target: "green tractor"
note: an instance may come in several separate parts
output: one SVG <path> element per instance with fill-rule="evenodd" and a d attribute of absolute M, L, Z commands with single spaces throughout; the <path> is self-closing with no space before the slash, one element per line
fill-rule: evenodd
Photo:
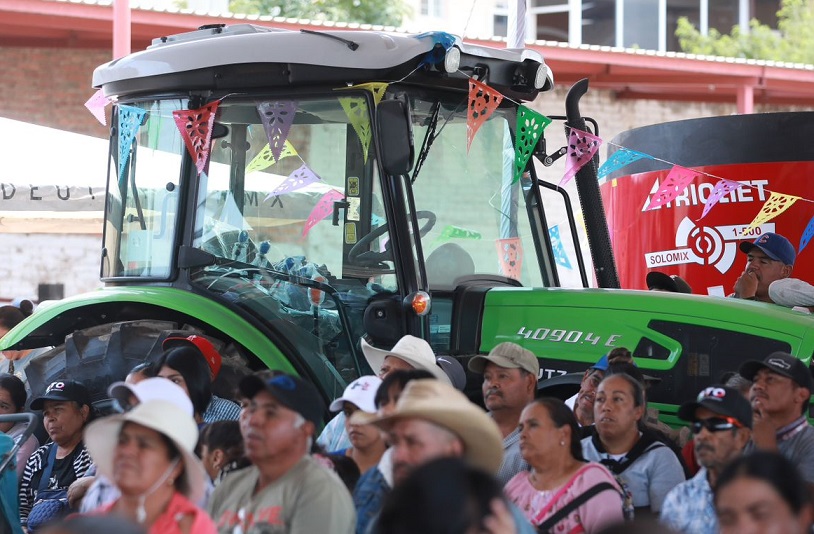
<path fill-rule="evenodd" d="M 214 392 L 229 396 L 239 376 L 256 369 L 273 368 L 305 376 L 316 384 L 327 401 L 339 395 L 350 380 L 370 372 L 359 346 L 363 335 L 375 346 L 388 347 L 406 333 L 427 339 L 436 352 L 465 360 L 506 340 L 522 344 L 540 357 L 542 380 L 582 371 L 614 347 L 628 347 L 644 372 L 662 380 L 649 396 L 670 423 L 679 405 L 744 360 L 784 349 L 808 362 L 814 352 L 814 328 L 811 319 L 773 305 L 697 296 L 620 290 L 597 183 L 595 158 L 577 172 L 575 180 L 593 267 L 583 265 L 577 220 L 567 190 L 539 178 L 531 161 L 516 171 L 518 116 L 539 93 L 553 88 L 552 74 L 537 51 L 475 47 L 443 32 L 414 35 L 342 31 L 284 31 L 249 25 L 215 26 L 155 40 L 149 48 L 98 67 L 92 81 L 114 103 L 101 266 L 104 289 L 44 306 L 0 341 L 0 350 L 44 347 L 24 371 L 34 394 L 58 377 L 83 379 L 101 400 L 109 383 L 122 378 L 133 365 L 160 355 L 162 339 L 181 333 L 204 335 L 214 343 L 225 359 Z M 588 130 L 578 107 L 588 82 L 580 82 L 570 90 L 564 115 L 526 148 L 546 166 L 564 153 L 568 129 Z M 571 270 L 558 263 L 558 239 L 577 252 Z M 582 288 L 561 288 L 568 275 Z M 472 99 L 474 82 L 489 88 Z"/>

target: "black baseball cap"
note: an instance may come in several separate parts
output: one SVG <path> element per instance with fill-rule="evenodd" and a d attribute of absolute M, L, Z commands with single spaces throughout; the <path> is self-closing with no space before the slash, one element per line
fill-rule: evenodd
<path fill-rule="evenodd" d="M 748 361 L 742 364 L 739 370 L 739 374 L 748 380 L 753 381 L 758 371 L 762 369 L 767 369 L 770 371 L 789 378 L 802 387 L 809 389 L 809 391 L 814 392 L 814 380 L 809 370 L 803 362 L 794 356 L 788 353 L 778 351 L 771 354 L 761 361 L 753 360 Z"/>
<path fill-rule="evenodd" d="M 698 408 L 702 407 L 722 416 L 734 418 L 745 427 L 752 428 L 752 409 L 750 403 L 738 390 L 722 385 L 712 385 L 701 391 L 698 395 L 696 401 L 682 404 L 678 411 L 678 418 L 691 422 L 696 420 L 695 414 Z"/>
<path fill-rule="evenodd" d="M 71 401 L 76 402 L 80 405 L 91 405 L 91 396 L 89 391 L 84 385 L 79 382 L 71 380 L 59 380 L 51 383 L 46 390 L 44 394 L 33 399 L 30 404 L 31 410 L 42 410 L 45 401 Z"/>
<path fill-rule="evenodd" d="M 684 279 L 677 275 L 668 275 L 659 271 L 651 271 L 646 276 L 646 283 L 649 290 L 660 290 L 678 293 L 692 294 L 692 289 Z"/>
<path fill-rule="evenodd" d="M 253 374 L 242 379 L 239 384 L 239 390 L 247 398 L 251 399 L 262 391 L 267 391 L 281 404 L 291 410 L 300 414 L 304 418 L 319 428 L 325 409 L 324 404 L 319 393 L 313 384 L 295 376 L 283 374 L 265 379 Z"/>

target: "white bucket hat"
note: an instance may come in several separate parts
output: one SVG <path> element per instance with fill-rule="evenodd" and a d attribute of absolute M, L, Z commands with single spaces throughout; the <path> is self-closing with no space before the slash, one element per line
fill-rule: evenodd
<path fill-rule="evenodd" d="M 378 349 L 367 343 L 365 339 L 361 338 L 361 345 L 363 353 L 368 363 L 374 372 L 378 373 L 382 366 L 386 356 L 393 356 L 405 361 L 416 369 L 425 370 L 444 383 L 451 385 L 451 381 L 445 372 L 436 363 L 436 357 L 430 345 L 423 339 L 410 335 L 405 335 L 389 350 Z"/>
<path fill-rule="evenodd" d="M 90 423 L 85 430 L 84 441 L 93 461 L 96 465 L 99 473 L 114 481 L 113 470 L 115 452 L 122 426 L 128 421 L 159 432 L 172 441 L 180 452 L 184 467 L 182 476 L 184 480 L 184 494 L 194 503 L 201 502 L 204 494 L 206 475 L 203 466 L 194 453 L 198 438 L 198 429 L 193 417 L 175 404 L 165 400 L 149 400 L 134 407 L 131 411 L 102 418 Z"/>
<path fill-rule="evenodd" d="M 342 396 L 334 400 L 329 407 L 329 411 L 336 412 L 342 410 L 344 402 L 349 402 L 355 405 L 364 412 L 369 413 L 376 413 L 375 397 L 382 380 L 376 376 L 371 375 L 369 376 L 363 376 L 350 383 L 345 389 Z"/>

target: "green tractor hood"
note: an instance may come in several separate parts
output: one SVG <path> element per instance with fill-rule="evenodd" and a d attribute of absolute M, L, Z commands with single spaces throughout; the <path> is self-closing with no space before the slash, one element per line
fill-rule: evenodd
<path fill-rule="evenodd" d="M 518 343 L 534 352 L 541 361 L 540 379 L 548 379 L 574 372 L 581 373 L 614 348 L 623 347 L 632 352 L 637 366 L 657 383 L 648 394 L 649 400 L 674 406 L 695 397 L 702 388 L 719 381 L 724 372 L 737 371 L 743 362 L 753 359 L 761 360 L 774 351 L 790 352 L 809 365 L 814 351 L 814 318 L 780 306 L 752 301 L 670 293 L 607 289 L 530 289 L 500 288 L 487 291 L 484 304 L 480 350 L 486 352 L 500 342 L 509 341 Z"/>
<path fill-rule="evenodd" d="M 0 350 L 16 350 L 61 345 L 67 336 L 77 331 L 103 324 L 136 320 L 153 319 L 176 322 L 180 325 L 193 325 L 208 331 L 217 330 L 220 336 L 233 339 L 273 368 L 294 371 L 290 363 L 270 337 L 234 311 L 215 301 L 189 291 L 166 287 L 110 287 L 62 300 L 43 307 L 12 330 L 0 340 Z"/>

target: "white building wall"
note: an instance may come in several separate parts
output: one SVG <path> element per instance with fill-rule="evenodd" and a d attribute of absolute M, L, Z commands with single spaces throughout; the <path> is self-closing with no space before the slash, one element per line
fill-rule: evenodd
<path fill-rule="evenodd" d="M 0 248 L 3 252 L 3 261 L 0 261 L 0 301 L 8 301 L 18 297 L 37 298 L 39 284 L 64 284 L 64 297 L 91 291 L 101 286 L 99 278 L 101 247 L 101 236 L 94 235 L 46 234 L 0 234 Z"/>

